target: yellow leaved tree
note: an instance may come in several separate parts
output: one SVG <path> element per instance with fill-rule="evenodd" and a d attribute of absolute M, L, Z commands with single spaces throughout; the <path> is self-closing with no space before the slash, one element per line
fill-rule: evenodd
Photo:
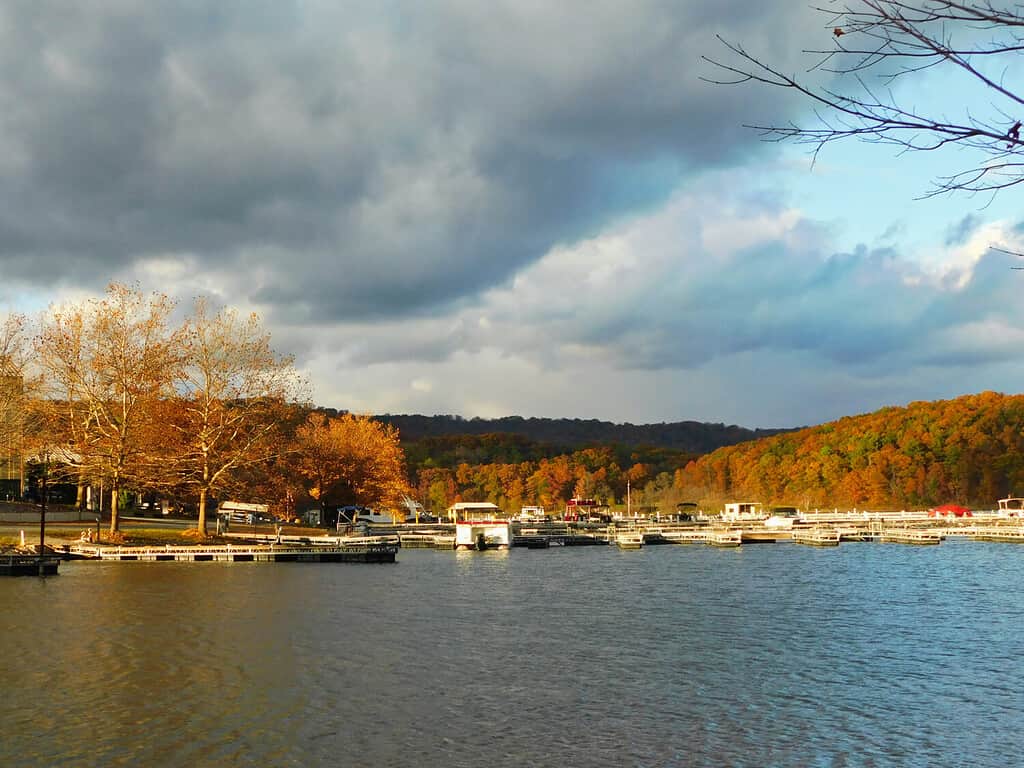
<path fill-rule="evenodd" d="M 332 418 L 320 413 L 313 413 L 296 431 L 296 452 L 299 473 L 305 478 L 310 496 L 319 501 L 322 511 L 326 511 L 329 500 L 393 510 L 400 510 L 404 495 L 408 493 L 404 453 L 400 445 L 397 429 L 366 416 L 347 414 Z"/>

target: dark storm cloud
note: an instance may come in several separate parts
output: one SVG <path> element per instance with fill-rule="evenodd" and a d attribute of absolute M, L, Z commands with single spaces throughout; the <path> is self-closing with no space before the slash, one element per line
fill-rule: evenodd
<path fill-rule="evenodd" d="M 180 256 L 225 281 L 224 292 L 266 303 L 278 318 L 325 323 L 337 318 L 400 314 L 458 300 L 502 281 L 558 243 L 571 242 L 611 216 L 658 201 L 688 173 L 741 159 L 752 138 L 740 126 L 746 116 L 779 113 L 777 93 L 711 87 L 699 82 L 696 65 L 720 31 L 766 50 L 789 51 L 806 12 L 744 3 L 665 2 L 548 4 L 441 2 L 431 4 L 228 2 L 149 3 L 89 2 L 70 4 L 37 0 L 5 4 L 0 16 L 0 269 L 10 279 L 99 285 L 143 259 Z"/>

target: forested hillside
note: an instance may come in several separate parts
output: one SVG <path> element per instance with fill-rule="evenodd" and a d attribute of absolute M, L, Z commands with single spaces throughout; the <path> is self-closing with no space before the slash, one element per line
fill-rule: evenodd
<path fill-rule="evenodd" d="M 1024 396 L 987 392 L 946 401 L 918 402 L 794 431 L 761 431 L 692 422 L 639 426 L 593 421 L 512 418 L 489 420 L 452 417 L 384 416 L 378 419 L 399 427 L 413 493 L 435 512 L 456 501 L 493 501 L 512 513 L 522 505 L 540 505 L 557 510 L 572 496 L 591 497 L 608 504 L 623 504 L 629 486 L 633 504 L 670 511 L 681 501 L 694 501 L 711 510 L 728 500 L 747 499 L 770 505 L 802 507 L 922 508 L 952 501 L 980 508 L 993 507 L 997 499 L 1016 492 L 1024 494 Z"/>
<path fill-rule="evenodd" d="M 680 497 L 673 485 L 675 475 L 697 456 L 724 445 L 774 434 L 777 430 L 750 430 L 739 427 L 693 422 L 646 425 L 616 424 L 594 420 L 524 418 L 468 419 L 452 416 L 385 416 L 375 417 L 398 428 L 406 455 L 411 486 L 430 511 L 437 513 L 456 501 L 492 501 L 511 513 L 523 505 L 540 505 L 555 511 L 576 495 L 612 505 L 625 503 L 628 485 L 635 504 L 660 504 L 671 507 Z"/>
<path fill-rule="evenodd" d="M 431 512 L 439 512 L 455 501 L 491 501 L 509 512 L 517 512 L 522 505 L 540 505 L 550 510 L 560 510 L 571 497 L 592 498 L 609 505 L 625 503 L 628 485 L 635 505 L 660 503 L 671 507 L 677 494 L 673 488 L 673 479 L 691 459 L 693 455 L 667 449 L 632 449 L 605 446 L 514 462 L 453 462 L 442 457 L 441 462 L 425 455 L 409 462 L 410 474 L 417 496 Z M 467 442 L 481 439 L 466 437 Z"/>
<path fill-rule="evenodd" d="M 696 499 L 747 498 L 767 503 L 813 507 L 817 506 L 910 508 L 950 502 L 993 508 L 997 499 L 1013 492 L 1024 492 L 1024 397 L 987 392 L 946 401 L 916 402 L 901 408 L 894 407 L 749 443 L 722 448 L 693 462 L 675 477 L 675 485 L 687 496 Z"/>
<path fill-rule="evenodd" d="M 398 428 L 404 443 L 416 442 L 425 438 L 459 435 L 512 434 L 525 437 L 532 441 L 557 446 L 565 450 L 591 445 L 655 446 L 702 454 L 720 447 L 776 434 L 781 431 L 774 429 L 748 429 L 733 425 L 689 421 L 641 425 L 621 424 L 595 420 L 508 417 L 496 419 L 464 418 L 457 416 L 386 415 L 375 417 Z"/>

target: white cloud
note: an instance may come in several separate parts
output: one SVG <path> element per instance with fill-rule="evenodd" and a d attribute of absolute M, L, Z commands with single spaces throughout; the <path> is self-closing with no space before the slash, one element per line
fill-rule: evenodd
<path fill-rule="evenodd" d="M 469 305 L 409 323 L 400 321 L 349 327 L 348 335 L 361 340 L 359 354 L 347 355 L 383 411 L 461 412 L 465 415 L 566 415 L 636 421 L 695 418 L 768 426 L 804 424 L 919 396 L 914 387 L 947 396 L 989 388 L 1012 388 L 1017 367 L 1008 360 L 1023 334 L 1024 313 L 1011 302 L 995 306 L 984 298 L 1002 268 L 986 253 L 987 237 L 1009 232 L 1004 223 L 981 229 L 967 244 L 949 249 L 942 269 L 923 270 L 891 249 L 836 252 L 832 230 L 798 210 L 771 203 L 769 194 L 745 202 L 720 196 L 728 186 L 717 176 L 677 194 L 656 212 L 624 222 L 586 240 L 552 249 L 545 257 Z M 389 397 L 380 381 L 422 376 L 439 385 Z"/>
<path fill-rule="evenodd" d="M 99 2 L 78 6 L 39 0 L 0 9 L 0 170 L 0 303 L 36 310 L 52 300 L 97 294 L 110 279 L 136 281 L 186 301 L 198 293 L 263 315 L 281 352 L 293 352 L 314 383 L 318 402 L 350 410 L 583 416 L 634 420 L 712 419 L 764 426 L 807 422 L 874 402 L 1015 386 L 1013 355 L 1022 327 L 1014 273 L 984 249 L 991 241 L 1020 246 L 1020 235 L 998 205 L 982 214 L 948 207 L 903 209 L 892 202 L 905 165 L 864 170 L 866 152 L 833 153 L 810 174 L 806 160 L 762 144 L 741 124 L 790 118 L 796 102 L 771 89 L 712 87 L 698 78 L 699 54 L 721 52 L 713 38 L 718 31 L 788 68 L 808 36 L 820 38 L 819 17 L 802 6 L 741 2 L 551 2 L 441 0 L 432 4 L 278 2 L 157 4 Z"/>

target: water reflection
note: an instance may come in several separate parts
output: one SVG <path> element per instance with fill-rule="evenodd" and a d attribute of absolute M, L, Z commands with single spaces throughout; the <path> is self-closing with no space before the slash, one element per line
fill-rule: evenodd
<path fill-rule="evenodd" d="M 946 541 L 939 549 L 849 544 L 833 550 L 769 544 L 740 551 L 668 546 L 627 553 L 612 547 L 474 552 L 403 551 L 396 566 L 221 564 L 68 564 L 57 578 L 0 581 L 6 695 L 0 703 L 0 756 L 31 765 L 179 764 L 184 765 L 591 765 L 1002 765 L 1023 747 L 1016 681 L 1024 670 L 1016 645 L 1024 613 L 1022 548 Z"/>

